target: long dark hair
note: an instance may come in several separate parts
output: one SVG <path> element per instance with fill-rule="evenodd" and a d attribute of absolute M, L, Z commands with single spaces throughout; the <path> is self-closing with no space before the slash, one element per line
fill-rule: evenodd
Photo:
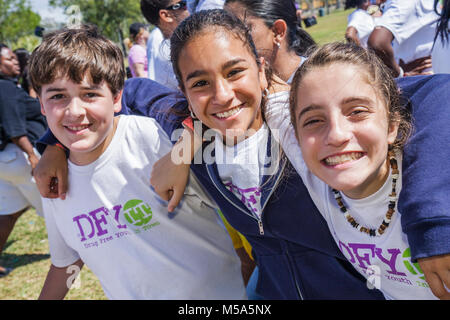
<path fill-rule="evenodd" d="M 360 6 L 368 1 L 369 0 L 346 0 L 345 4 L 345 8 L 344 9 L 346 10 L 350 8 L 356 8 L 360 7 Z"/>
<path fill-rule="evenodd" d="M 179 59 L 181 52 L 185 46 L 197 36 L 206 31 L 218 32 L 218 28 L 230 33 L 230 36 L 235 36 L 242 40 L 243 50 L 248 50 L 253 56 L 258 66 L 261 64 L 258 54 L 249 30 L 242 21 L 232 14 L 224 10 L 218 9 L 212 10 L 202 10 L 191 15 L 180 23 L 172 35 L 170 40 L 171 54 L 171 60 L 174 72 L 177 78 L 181 90 L 185 91 L 180 69 L 179 68 Z M 278 147 L 278 155 L 275 160 L 278 164 L 287 160 L 280 146 L 276 142 L 272 142 L 274 146 L 272 150 Z M 265 73 L 269 88 L 271 84 L 272 73 L 270 68 L 266 68 Z M 189 116 L 188 105 L 184 109 L 176 112 L 171 111 L 179 116 Z M 266 99 L 264 95 L 261 104 L 261 113 L 264 121 Z M 203 130 L 207 129 L 203 124 Z"/>
<path fill-rule="evenodd" d="M 448 42 L 449 38 L 449 29 L 448 24 L 450 16 L 450 0 L 444 0 L 442 9 L 440 14 L 438 10 L 439 0 L 435 0 L 434 5 L 434 11 L 440 15 L 436 29 L 436 33 L 434 41 L 436 41 L 438 37 L 440 37 L 443 43 Z"/>
<path fill-rule="evenodd" d="M 315 46 L 315 42 L 311 36 L 302 28 L 297 16 L 294 1 L 290 0 L 226 0 L 225 4 L 229 4 L 235 2 L 243 5 L 249 15 L 263 20 L 267 27 L 271 28 L 276 20 L 281 19 L 285 21 L 288 31 L 288 38 L 289 48 L 295 51 L 297 55 L 304 56 L 310 47 Z"/>
<path fill-rule="evenodd" d="M 184 88 L 180 70 L 178 64 L 179 57 L 182 50 L 188 42 L 204 31 L 216 27 L 221 28 L 240 38 L 249 51 L 254 57 L 257 64 L 260 65 L 260 60 L 250 33 L 248 29 L 241 20 L 240 20 L 232 14 L 220 9 L 216 9 L 212 10 L 202 10 L 190 16 L 181 22 L 174 32 L 170 40 L 171 56 L 171 60 L 173 68 L 181 89 L 184 91 Z M 266 73 L 266 76 L 271 75 Z"/>

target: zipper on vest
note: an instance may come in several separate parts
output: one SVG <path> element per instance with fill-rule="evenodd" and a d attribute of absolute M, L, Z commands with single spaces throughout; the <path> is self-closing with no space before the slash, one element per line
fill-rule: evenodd
<path fill-rule="evenodd" d="M 262 220 L 259 218 L 258 221 L 258 223 L 260 235 L 264 235 L 264 232 Z"/>

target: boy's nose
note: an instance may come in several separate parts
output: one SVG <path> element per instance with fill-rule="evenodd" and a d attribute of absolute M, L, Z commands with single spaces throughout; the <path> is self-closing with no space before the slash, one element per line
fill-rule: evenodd
<path fill-rule="evenodd" d="M 68 106 L 67 111 L 69 116 L 77 118 L 84 115 L 85 113 L 85 108 L 83 107 L 83 103 L 80 99 L 76 98 L 73 98 L 70 102 Z"/>

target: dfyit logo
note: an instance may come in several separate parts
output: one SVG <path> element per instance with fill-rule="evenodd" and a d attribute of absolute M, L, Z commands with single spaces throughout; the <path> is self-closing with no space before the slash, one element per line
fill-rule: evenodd
<path fill-rule="evenodd" d="M 113 232 L 118 239 L 124 235 L 128 235 L 132 232 L 136 233 L 140 233 L 160 224 L 158 221 L 151 223 L 153 215 L 151 208 L 148 204 L 138 199 L 133 199 L 126 202 L 124 206 L 120 205 L 116 205 L 110 210 L 104 207 L 101 207 L 86 214 L 81 214 L 77 216 L 73 217 L 73 221 L 76 225 L 78 229 L 81 243 L 87 240 L 95 240 L 85 245 L 86 248 L 93 246 L 97 247 L 101 244 L 105 243 L 114 239 Z M 119 213 L 123 213 L 123 219 Z"/>
<path fill-rule="evenodd" d="M 404 258 L 403 262 L 405 266 L 410 273 L 414 275 L 422 275 L 418 277 L 421 278 L 419 279 L 425 280 L 425 275 L 424 277 L 423 272 L 417 262 L 415 263 L 411 262 L 411 253 L 410 248 L 408 248 L 403 252 L 402 257 Z"/>
<path fill-rule="evenodd" d="M 152 211 L 149 205 L 145 203 L 141 200 L 134 199 L 129 201 L 123 206 L 124 215 L 125 219 L 131 224 L 139 227 L 148 224 L 152 218 Z"/>

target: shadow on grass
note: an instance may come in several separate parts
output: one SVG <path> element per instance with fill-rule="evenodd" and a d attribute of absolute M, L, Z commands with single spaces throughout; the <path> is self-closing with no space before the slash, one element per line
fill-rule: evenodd
<path fill-rule="evenodd" d="M 15 241 L 16 240 L 8 240 L 4 246 L 3 249 L 3 251 L 6 251 L 8 247 L 12 245 Z"/>
<path fill-rule="evenodd" d="M 3 253 L 0 257 L 0 265 L 4 267 L 11 268 L 15 268 L 27 265 L 38 261 L 45 260 L 50 258 L 50 254 L 25 254 L 19 255 L 7 253 Z"/>

